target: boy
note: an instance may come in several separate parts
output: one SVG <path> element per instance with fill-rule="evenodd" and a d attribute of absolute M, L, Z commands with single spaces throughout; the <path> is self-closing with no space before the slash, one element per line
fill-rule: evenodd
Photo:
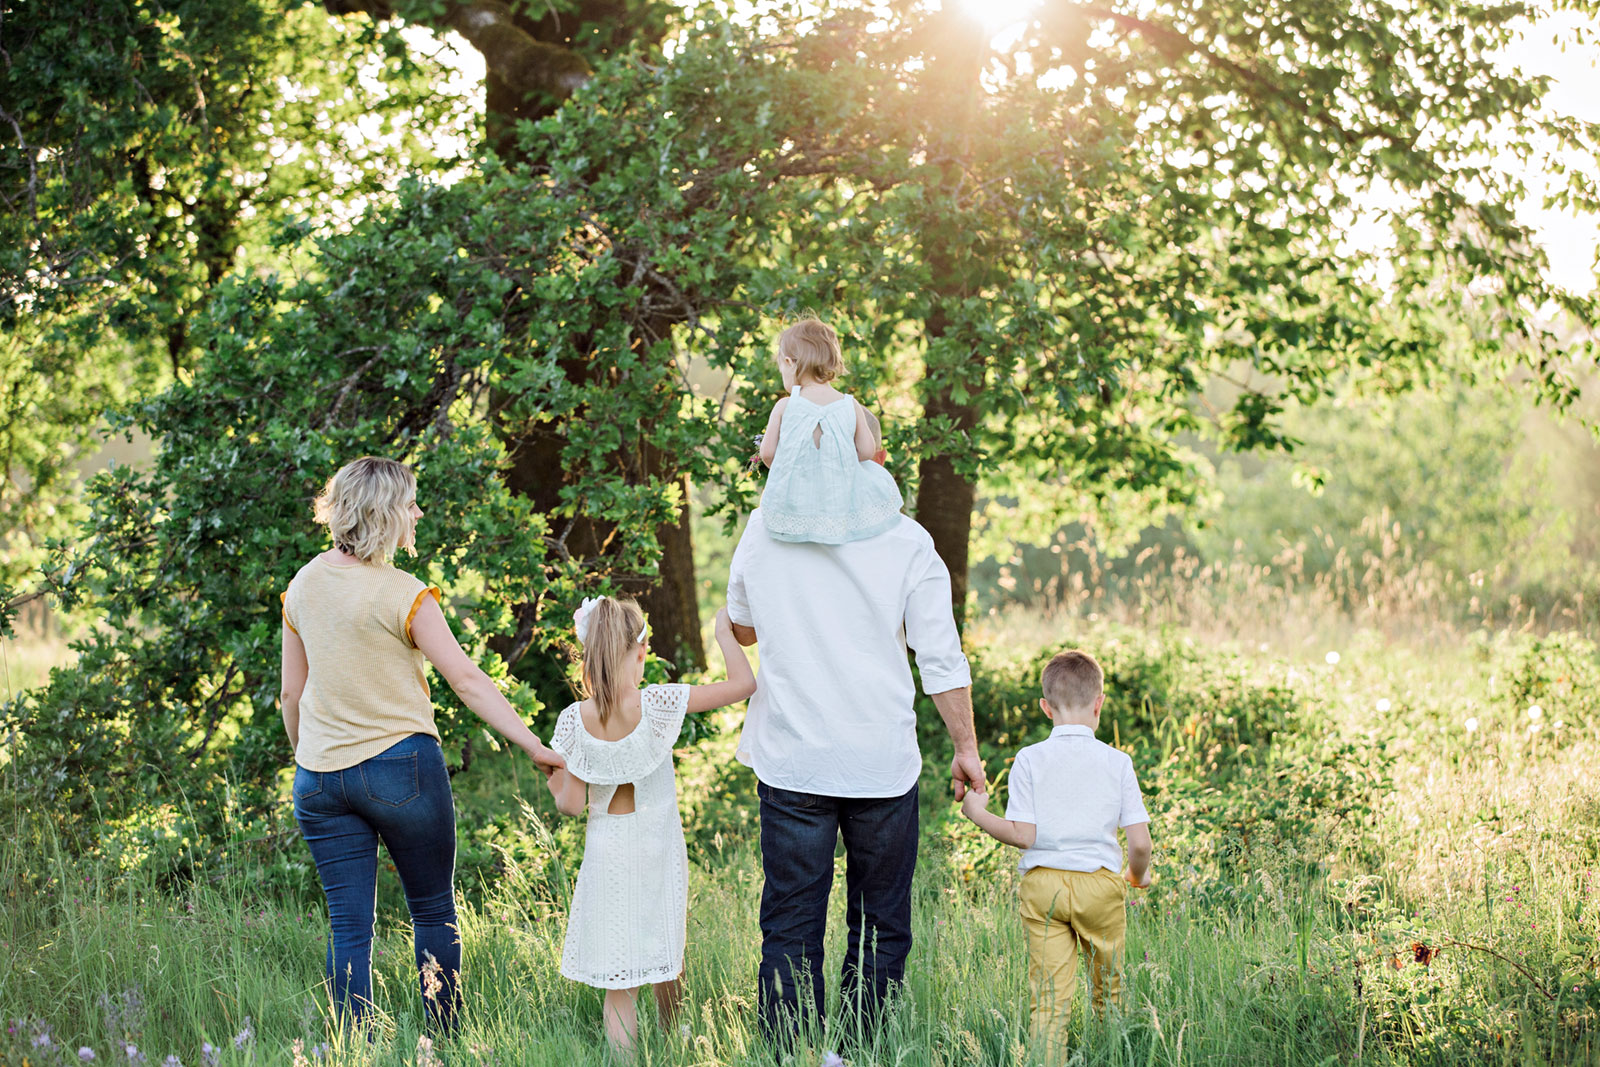
<path fill-rule="evenodd" d="M 1043 670 L 1041 708 L 1056 725 L 1048 739 L 1019 751 L 1012 766 L 1005 819 L 986 811 L 988 794 L 969 791 L 962 804 L 963 814 L 998 841 L 1022 848 L 1019 904 L 1028 939 L 1031 998 L 1030 1028 L 1034 1038 L 1062 1048 L 1075 992 L 1079 948 L 1088 951 L 1094 1009 L 1102 1014 L 1107 999 L 1119 1000 L 1126 922 L 1122 878 L 1137 889 L 1150 885 L 1151 842 L 1147 815 L 1130 757 L 1094 738 L 1104 699 L 1102 669 L 1091 655 L 1075 650 L 1056 654 Z M 1129 862 L 1121 877 L 1122 853 L 1116 836 L 1119 826 L 1126 832 Z"/>

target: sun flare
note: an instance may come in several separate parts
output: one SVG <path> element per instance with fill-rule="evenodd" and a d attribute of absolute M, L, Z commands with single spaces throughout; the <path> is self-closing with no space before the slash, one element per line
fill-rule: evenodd
<path fill-rule="evenodd" d="M 1037 12 L 1043 0 L 954 0 L 961 10 L 973 18 L 979 20 L 990 34 L 998 34 L 1022 22 Z"/>

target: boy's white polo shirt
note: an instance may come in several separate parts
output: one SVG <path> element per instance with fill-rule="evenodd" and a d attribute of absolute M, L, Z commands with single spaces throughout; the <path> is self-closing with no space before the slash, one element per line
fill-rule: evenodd
<path fill-rule="evenodd" d="M 1024 871 L 1037 867 L 1089 872 L 1104 868 L 1120 873 L 1124 860 L 1116 830 L 1149 821 L 1130 756 L 1097 740 L 1087 725 L 1057 725 L 1046 740 L 1018 752 L 1010 773 L 1006 819 L 1036 824 L 1035 846 L 1022 852 L 1019 868 Z"/>

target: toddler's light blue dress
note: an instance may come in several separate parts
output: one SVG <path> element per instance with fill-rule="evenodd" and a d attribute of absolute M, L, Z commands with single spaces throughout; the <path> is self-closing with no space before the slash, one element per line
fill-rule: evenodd
<path fill-rule="evenodd" d="M 877 462 L 858 460 L 854 441 L 857 422 L 856 400 L 848 396 L 822 406 L 802 396 L 797 385 L 792 393 L 780 426 L 779 441 L 761 503 L 766 529 L 776 540 L 838 544 L 865 539 L 893 528 L 898 523 L 904 499 L 892 475 Z"/>

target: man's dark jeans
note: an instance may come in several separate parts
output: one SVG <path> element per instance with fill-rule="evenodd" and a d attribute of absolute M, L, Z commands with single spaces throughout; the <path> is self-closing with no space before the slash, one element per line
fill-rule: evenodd
<path fill-rule="evenodd" d="M 413 923 L 415 953 L 428 1017 L 433 1024 L 448 1029 L 457 1015 L 461 952 L 452 882 L 456 846 L 454 811 L 448 771 L 438 741 L 426 734 L 414 734 L 364 762 L 340 771 L 316 772 L 297 766 L 293 786 L 295 815 L 324 887 L 332 929 L 326 960 L 326 971 L 338 1011 L 358 1021 L 371 1009 L 371 963 L 379 840 L 387 848 L 403 887 Z"/>
<path fill-rule="evenodd" d="M 918 845 L 918 790 L 915 785 L 904 795 L 890 798 L 839 798 L 779 789 L 758 783 L 762 856 L 765 881 L 759 914 L 763 940 L 758 993 L 762 1026 L 770 1039 L 793 1035 L 807 1012 L 821 1012 L 824 1004 L 823 950 L 828 900 L 833 881 L 835 843 L 842 833 L 847 857 L 846 873 L 848 946 L 843 966 L 841 1001 L 847 1012 L 870 1030 L 894 985 L 900 984 L 912 943 L 911 890 Z"/>

